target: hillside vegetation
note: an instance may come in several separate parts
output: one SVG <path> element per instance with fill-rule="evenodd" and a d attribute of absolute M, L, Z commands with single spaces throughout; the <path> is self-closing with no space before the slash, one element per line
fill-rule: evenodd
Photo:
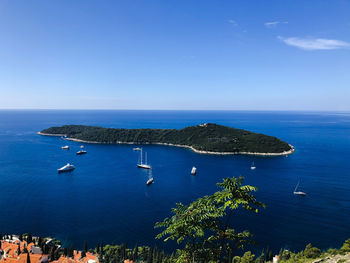
<path fill-rule="evenodd" d="M 193 147 L 195 149 L 200 151 L 219 152 L 238 153 L 242 152 L 265 153 L 282 153 L 291 150 L 291 146 L 287 143 L 275 137 L 262 134 L 255 133 L 248 131 L 215 124 L 204 124 L 193 126 L 182 129 L 125 129 L 105 128 L 93 126 L 73 125 L 67 125 L 59 127 L 51 127 L 40 132 L 43 134 L 61 134 L 73 139 L 78 139 L 86 141 L 105 143 L 136 143 L 140 144 L 151 143 L 160 143 L 173 144 Z"/>

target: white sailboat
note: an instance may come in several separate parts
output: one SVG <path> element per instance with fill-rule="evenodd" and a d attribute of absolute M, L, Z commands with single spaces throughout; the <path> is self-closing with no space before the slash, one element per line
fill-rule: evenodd
<path fill-rule="evenodd" d="M 153 177 L 149 179 L 148 180 L 146 183 L 146 185 L 149 185 L 153 183 L 154 181 Z"/>
<path fill-rule="evenodd" d="M 253 163 L 255 162 L 253 162 L 250 168 L 251 170 L 255 170 L 256 168 L 255 164 Z"/>
<path fill-rule="evenodd" d="M 151 185 L 154 181 L 152 173 L 152 170 L 149 170 L 149 175 L 148 179 L 146 183 L 147 186 Z"/>
<path fill-rule="evenodd" d="M 137 165 L 138 168 L 149 169 L 151 169 L 151 167 L 148 163 L 147 165 L 147 151 L 145 154 L 145 163 L 143 163 L 142 148 L 140 150 L 140 161 Z"/>
<path fill-rule="evenodd" d="M 295 195 L 306 196 L 306 193 L 301 191 L 297 191 L 298 188 L 300 183 L 300 180 L 299 180 L 297 185 L 296 185 L 295 189 L 293 193 Z"/>

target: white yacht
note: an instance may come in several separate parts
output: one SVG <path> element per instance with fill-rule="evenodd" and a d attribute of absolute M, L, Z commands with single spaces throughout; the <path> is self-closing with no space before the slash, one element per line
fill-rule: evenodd
<path fill-rule="evenodd" d="M 71 171 L 75 169 L 75 166 L 69 163 L 66 164 L 66 165 L 58 169 L 59 174 L 61 172 L 66 172 Z"/>
<path fill-rule="evenodd" d="M 137 165 L 138 168 L 149 169 L 151 169 L 151 167 L 148 163 L 147 165 L 147 153 L 145 153 L 145 163 L 143 163 L 142 148 L 140 150 L 140 160 L 138 164 Z"/>
<path fill-rule="evenodd" d="M 87 151 L 83 150 L 81 150 L 75 153 L 78 155 L 82 155 L 87 153 Z"/>
<path fill-rule="evenodd" d="M 252 169 L 250 170 L 255 170 L 256 168 L 255 164 L 253 163 L 255 162 L 253 162 L 250 168 Z"/>
<path fill-rule="evenodd" d="M 300 179 L 293 193 L 295 195 L 306 196 L 306 193 L 301 191 L 297 191 L 298 186 L 299 188 L 300 181 Z"/>
<path fill-rule="evenodd" d="M 69 146 L 67 145 L 63 146 L 62 145 L 61 149 L 68 150 L 69 150 Z"/>
<path fill-rule="evenodd" d="M 134 151 L 141 151 L 141 148 L 137 147 L 133 148 Z"/>
<path fill-rule="evenodd" d="M 196 173 L 197 168 L 194 166 L 193 166 L 191 171 L 191 175 L 195 175 Z"/>
<path fill-rule="evenodd" d="M 149 180 L 148 178 L 148 182 L 147 180 L 146 185 L 149 185 L 153 183 L 154 181 L 153 177 L 152 176 Z"/>
<path fill-rule="evenodd" d="M 81 145 L 80 148 L 83 149 L 86 147 L 83 145 Z"/>

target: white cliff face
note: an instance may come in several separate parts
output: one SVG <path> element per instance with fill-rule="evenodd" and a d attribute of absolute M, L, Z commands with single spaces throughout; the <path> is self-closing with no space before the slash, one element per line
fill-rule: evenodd
<path fill-rule="evenodd" d="M 311 262 L 314 263 L 336 263 L 340 262 L 345 263 L 350 263 L 350 253 L 344 255 L 326 256 L 328 257 L 318 259 Z"/>

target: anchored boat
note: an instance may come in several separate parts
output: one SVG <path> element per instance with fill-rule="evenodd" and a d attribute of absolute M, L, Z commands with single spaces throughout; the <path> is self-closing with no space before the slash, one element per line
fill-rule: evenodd
<path fill-rule="evenodd" d="M 69 163 L 66 164 L 66 165 L 58 169 L 58 170 L 59 173 L 63 172 L 67 172 L 71 171 L 75 169 L 75 166 Z"/>
<path fill-rule="evenodd" d="M 253 163 L 255 162 L 253 162 L 250 168 L 252 169 L 250 170 L 255 170 L 256 168 L 255 164 Z"/>
<path fill-rule="evenodd" d="M 154 181 L 153 177 L 152 176 L 149 180 L 148 178 L 148 182 L 147 180 L 146 185 L 149 185 L 153 183 Z"/>
<path fill-rule="evenodd" d="M 147 165 L 147 151 L 145 154 L 145 163 L 143 163 L 143 158 L 142 147 L 140 150 L 140 160 L 138 164 L 137 165 L 138 168 L 149 169 L 151 169 L 151 167 L 148 163 Z"/>
<path fill-rule="evenodd" d="M 293 194 L 295 195 L 306 196 L 306 193 L 301 191 L 297 191 L 298 188 L 300 183 L 300 181 L 299 179 L 297 186 L 296 186 L 294 191 Z"/>
<path fill-rule="evenodd" d="M 191 172 L 192 175 L 195 175 L 196 173 L 197 168 L 194 166 L 193 165 Z"/>

